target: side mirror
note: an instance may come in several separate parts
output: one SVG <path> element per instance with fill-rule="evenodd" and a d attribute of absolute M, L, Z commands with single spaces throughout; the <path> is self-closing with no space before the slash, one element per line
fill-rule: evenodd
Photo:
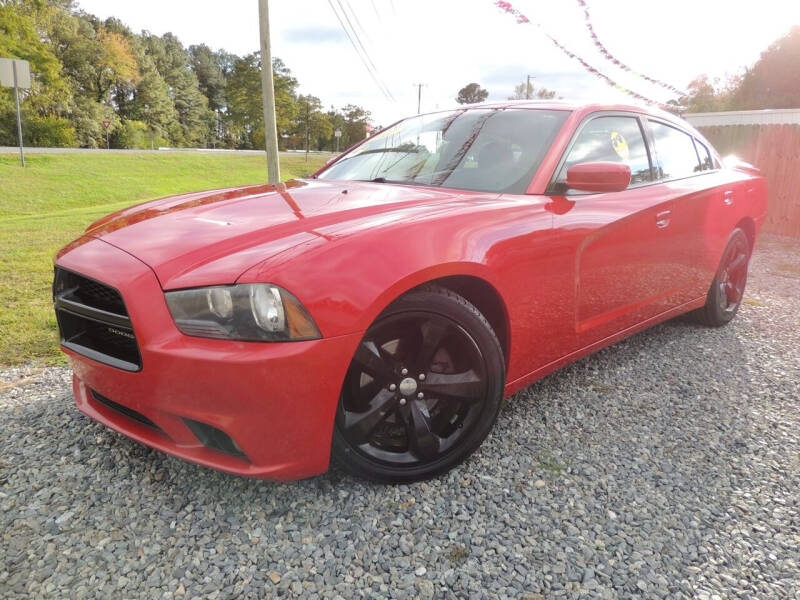
<path fill-rule="evenodd" d="M 627 189 L 631 180 L 630 166 L 621 163 L 609 162 L 588 162 L 574 165 L 568 169 L 566 184 L 568 188 L 582 191 L 595 192 L 615 192 Z"/>

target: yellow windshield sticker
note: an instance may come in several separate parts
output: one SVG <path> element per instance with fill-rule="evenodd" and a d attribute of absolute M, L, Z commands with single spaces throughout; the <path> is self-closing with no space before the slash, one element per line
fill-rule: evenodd
<path fill-rule="evenodd" d="M 611 136 L 611 143 L 613 148 L 616 153 L 622 160 L 627 161 L 629 158 L 629 150 L 627 142 L 624 137 L 620 133 L 616 131 L 612 131 Z"/>

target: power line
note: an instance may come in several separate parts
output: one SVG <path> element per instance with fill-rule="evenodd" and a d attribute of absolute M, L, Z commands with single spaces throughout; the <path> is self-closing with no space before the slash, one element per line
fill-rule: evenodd
<path fill-rule="evenodd" d="M 375 4 L 374 0 L 370 0 L 372 7 L 379 22 L 382 22 L 382 19 L 376 5 Z"/>
<path fill-rule="evenodd" d="M 395 99 L 388 87 L 380 76 L 378 72 L 379 71 L 369 54 L 361 40 L 358 32 L 351 22 L 346 9 L 344 7 L 341 0 L 336 0 L 345 18 L 353 33 L 358 44 L 363 51 L 367 59 L 372 66 L 383 88 L 388 94 L 394 102 Z M 362 30 L 364 30 L 354 13 L 353 13 L 354 19 Z M 353 11 L 347 0 L 344 0 L 352 13 Z"/>
<path fill-rule="evenodd" d="M 390 100 L 394 100 L 380 82 L 367 61 L 360 51 L 354 40 L 335 7 L 332 0 L 328 0 L 330 7 L 340 24 L 347 37 L 359 58 L 362 62 L 378 88 L 385 97 Z"/>
<path fill-rule="evenodd" d="M 386 86 L 382 82 L 376 72 L 377 70 L 354 30 L 352 35 L 336 9 L 333 0 L 327 0 L 330 6 L 351 44 L 380 91 L 389 100 L 396 102 L 396 100 Z M 341 3 L 337 0 L 339 7 L 351 28 L 352 25 Z M 353 38 L 354 35 L 358 41 L 358 44 Z"/>
<path fill-rule="evenodd" d="M 361 32 L 370 44 L 372 43 L 372 40 L 367 29 L 363 27 L 357 15 L 356 11 L 353 10 L 352 6 L 348 0 L 337 0 L 341 7 L 343 1 L 351 16 L 352 16 Z"/>

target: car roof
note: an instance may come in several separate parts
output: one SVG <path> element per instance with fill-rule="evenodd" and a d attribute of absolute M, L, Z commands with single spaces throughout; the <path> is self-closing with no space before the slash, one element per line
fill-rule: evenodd
<path fill-rule="evenodd" d="M 601 111 L 622 111 L 643 113 L 672 120 L 680 119 L 676 115 L 651 105 L 635 103 L 600 103 L 589 103 L 559 99 L 555 100 L 548 99 L 538 100 L 508 100 L 466 105 L 456 105 L 453 109 L 512 108 L 532 108 L 558 110 L 580 111 L 586 113 Z"/>
<path fill-rule="evenodd" d="M 466 105 L 458 105 L 449 108 L 433 111 L 429 114 L 450 110 L 500 109 L 505 108 L 529 108 L 547 110 L 566 110 L 579 113 L 583 116 L 602 111 L 623 112 L 632 112 L 652 116 L 675 124 L 682 128 L 690 131 L 702 139 L 704 139 L 691 124 L 677 115 L 650 105 L 632 103 L 628 104 L 620 103 L 588 103 L 558 99 L 560 100 L 508 100 Z"/>

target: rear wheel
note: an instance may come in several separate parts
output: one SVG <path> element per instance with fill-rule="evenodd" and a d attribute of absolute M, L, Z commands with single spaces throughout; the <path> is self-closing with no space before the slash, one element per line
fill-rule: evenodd
<path fill-rule="evenodd" d="M 367 331 L 356 352 L 345 379 L 337 411 L 333 440 L 333 457 L 344 469 L 358 476 L 385 482 L 406 482 L 428 478 L 444 472 L 461 462 L 481 444 L 496 419 L 503 396 L 505 370 L 501 346 L 490 325 L 479 311 L 461 296 L 439 286 L 426 286 L 401 297 L 386 310 Z"/>
<path fill-rule="evenodd" d="M 732 233 L 722 256 L 719 267 L 708 293 L 706 305 L 697 311 L 697 315 L 700 321 L 708 326 L 719 327 L 731 321 L 737 313 L 742 301 L 746 284 L 751 248 L 746 234 L 740 229 L 735 229 Z"/>

